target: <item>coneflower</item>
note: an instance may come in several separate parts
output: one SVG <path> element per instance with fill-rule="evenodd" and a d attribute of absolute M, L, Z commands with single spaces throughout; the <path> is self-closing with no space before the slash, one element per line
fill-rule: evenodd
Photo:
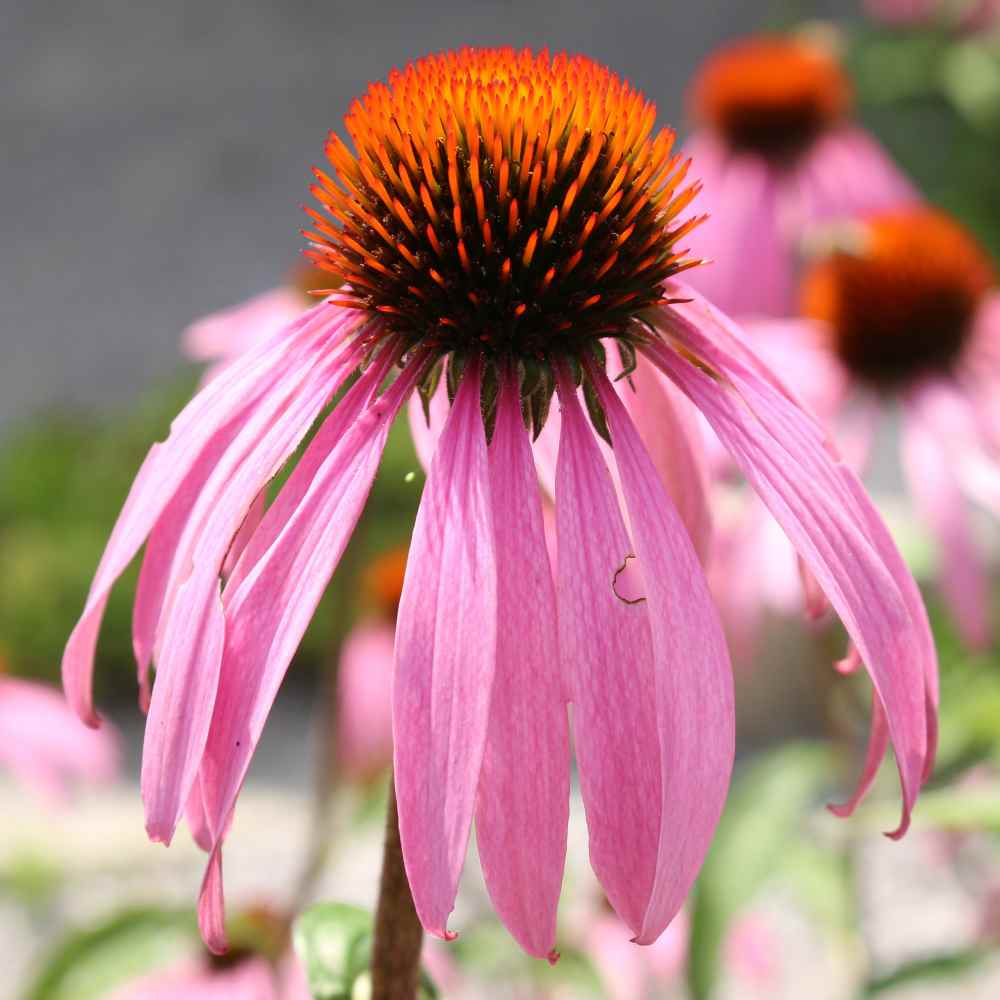
<path fill-rule="evenodd" d="M 936 689 L 935 654 L 917 589 L 854 474 L 836 461 L 822 432 L 746 347 L 728 320 L 675 279 L 693 264 L 682 243 L 697 221 L 682 214 L 695 194 L 668 130 L 655 132 L 655 108 L 625 82 L 586 57 L 469 49 L 419 60 L 370 88 L 346 116 L 354 151 L 335 135 L 326 146 L 333 173 L 317 171 L 310 256 L 341 287 L 316 308 L 233 363 L 194 398 L 144 463 L 117 523 L 63 661 L 66 688 L 80 715 L 94 723 L 90 678 L 97 632 L 110 586 L 148 537 L 134 615 L 141 684 L 156 661 L 141 775 L 148 833 L 167 843 L 185 810 L 199 842 L 212 851 L 200 904 L 202 930 L 213 948 L 222 948 L 221 848 L 241 785 L 280 682 L 364 506 L 393 419 L 414 391 L 430 397 L 443 367 L 450 403 L 414 526 L 396 627 L 393 709 L 395 790 L 406 871 L 419 917 L 429 932 L 446 937 L 473 817 L 487 886 L 501 918 L 527 952 L 550 955 L 565 855 L 569 788 L 569 701 L 593 866 L 609 899 L 640 943 L 653 942 L 677 913 L 702 862 L 726 796 L 735 748 L 731 671 L 719 620 L 691 539 L 607 371 L 672 381 L 705 415 L 829 595 L 864 659 L 895 746 L 903 790 L 902 832 L 933 757 Z M 558 565 L 550 569 L 531 442 L 557 408 L 561 417 L 554 489 Z M 357 375 L 322 424 L 223 581 L 227 553 L 249 509 L 329 403 Z M 616 467 L 617 491 L 600 441 Z"/>
<path fill-rule="evenodd" d="M 708 56 L 691 88 L 690 107 L 696 130 L 684 147 L 704 188 L 692 209 L 710 214 L 691 241 L 691 250 L 713 262 L 690 276 L 691 283 L 720 307 L 736 317 L 785 316 L 794 313 L 801 244 L 817 223 L 917 201 L 916 192 L 872 136 L 851 121 L 853 89 L 838 61 L 826 47 L 800 36 L 763 35 L 732 42 Z"/>
<path fill-rule="evenodd" d="M 982 548 L 973 538 L 970 500 L 1000 514 L 1000 409 L 996 400 L 1000 381 L 1000 292 L 993 263 L 971 234 L 946 214 L 933 209 L 913 209 L 869 216 L 845 231 L 840 246 L 816 261 L 804 277 L 802 311 L 821 325 L 804 328 L 802 350 L 825 349 L 834 366 L 814 388 L 827 398 L 822 407 L 831 421 L 843 422 L 849 405 L 861 440 L 871 442 L 880 413 L 898 408 L 903 416 L 901 450 L 903 468 L 912 498 L 938 549 L 941 588 L 968 645 L 983 648 L 991 639 L 990 577 Z M 868 455 L 864 449 L 857 455 L 855 465 L 863 470 Z"/>

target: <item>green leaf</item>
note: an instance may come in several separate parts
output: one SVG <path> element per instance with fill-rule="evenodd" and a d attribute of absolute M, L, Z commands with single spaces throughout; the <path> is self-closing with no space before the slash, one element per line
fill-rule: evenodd
<path fill-rule="evenodd" d="M 192 912 L 137 907 L 118 914 L 95 927 L 73 933 L 57 945 L 44 962 L 41 972 L 25 994 L 25 1000 L 89 1000 L 104 997 L 117 987 L 198 951 L 196 920 Z"/>
<path fill-rule="evenodd" d="M 362 1000 L 370 995 L 370 967 L 372 940 L 372 915 L 364 909 L 350 904 L 324 903 L 311 907 L 299 916 L 293 928 L 293 942 L 295 950 L 305 966 L 309 987 L 314 1000 Z M 438 992 L 430 977 L 421 972 L 421 1000 L 436 1000 Z"/>
<path fill-rule="evenodd" d="M 866 998 L 875 997 L 901 986 L 933 980 L 941 980 L 953 984 L 954 978 L 970 971 L 990 954 L 989 950 L 975 948 L 921 959 L 906 963 L 887 975 L 871 978 L 863 989 L 862 996 Z"/>
<path fill-rule="evenodd" d="M 826 751 L 823 747 L 794 743 L 761 756 L 738 773 L 722 819 L 695 889 L 688 963 L 688 984 L 694 1000 L 708 1000 L 717 982 L 723 942 L 731 922 L 769 878 L 781 869 L 803 826 L 819 802 L 830 769 Z"/>
<path fill-rule="evenodd" d="M 305 966 L 310 989 L 315 1000 L 350 1000 L 355 979 L 365 970 L 367 964 L 360 961 L 360 952 L 371 944 L 372 916 L 360 907 L 338 903 L 322 903 L 314 906 L 303 912 L 294 923 L 293 940 L 295 949 Z"/>

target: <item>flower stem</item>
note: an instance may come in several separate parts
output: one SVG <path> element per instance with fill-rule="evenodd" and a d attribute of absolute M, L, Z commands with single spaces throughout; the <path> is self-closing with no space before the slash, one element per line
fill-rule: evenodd
<path fill-rule="evenodd" d="M 372 980 L 372 1000 L 415 1000 L 418 991 L 423 930 L 417 917 L 403 862 L 394 781 L 390 775 L 389 795 L 382 871 L 375 920 L 371 970 Z"/>

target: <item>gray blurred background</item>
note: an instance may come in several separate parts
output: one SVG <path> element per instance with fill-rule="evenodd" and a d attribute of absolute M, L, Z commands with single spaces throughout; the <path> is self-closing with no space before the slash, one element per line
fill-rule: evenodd
<path fill-rule="evenodd" d="M 320 161 L 325 131 L 338 127 L 350 100 L 392 67 L 431 51 L 466 45 L 543 45 L 586 53 L 626 76 L 658 103 L 662 120 L 683 129 L 683 87 L 703 55 L 721 40 L 760 24 L 762 19 L 842 11 L 847 0 L 774 0 L 562 0 L 502 2 L 483 0 L 364 0 L 318 3 L 295 0 L 174 0 L 153 5 L 120 0 L 3 0 L 0 16 L 0 220 L 0 432 L 51 403 L 114 405 L 178 365 L 177 334 L 191 319 L 272 286 L 285 274 L 297 252 L 310 164 Z"/>

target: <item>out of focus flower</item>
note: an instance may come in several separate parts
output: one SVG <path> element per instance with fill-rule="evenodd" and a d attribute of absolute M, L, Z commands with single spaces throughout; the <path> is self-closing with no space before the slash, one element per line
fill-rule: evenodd
<path fill-rule="evenodd" d="M 368 781 L 384 772 L 392 761 L 392 675 L 395 627 L 406 564 L 406 549 L 397 549 L 381 555 L 366 570 L 363 581 L 363 597 L 367 613 L 344 640 L 338 671 L 337 724 L 337 762 L 347 776 L 355 781 Z"/>
<path fill-rule="evenodd" d="M 871 216 L 844 233 L 840 245 L 815 263 L 804 281 L 802 303 L 805 314 L 820 324 L 801 327 L 804 350 L 824 348 L 837 365 L 826 377 L 824 396 L 839 403 L 826 414 L 842 417 L 855 406 L 855 466 L 862 471 L 879 414 L 898 408 L 903 418 L 901 444 L 903 469 L 912 499 L 937 545 L 940 586 L 967 643 L 979 648 L 990 640 L 990 580 L 984 549 L 974 538 L 969 500 L 1000 514 L 1000 298 L 994 268 L 982 247 L 954 219 L 932 209 L 915 208 Z"/>
<path fill-rule="evenodd" d="M 119 740 L 114 727 L 106 726 L 96 731 L 82 724 L 60 691 L 40 683 L 8 676 L 0 660 L 0 765 L 31 790 L 49 801 L 58 802 L 64 798 L 69 784 L 76 781 L 92 783 L 112 780 L 117 774 L 119 758 Z"/>
<path fill-rule="evenodd" d="M 182 337 L 182 351 L 193 361 L 211 363 L 204 376 L 205 382 L 217 375 L 234 359 L 286 327 L 317 302 L 316 290 L 327 290 L 338 283 L 333 276 L 312 266 L 302 265 L 294 270 L 285 284 L 258 295 L 247 301 L 201 318 L 187 328 Z"/>
<path fill-rule="evenodd" d="M 265 907 L 254 907 L 240 913 L 235 919 L 233 947 L 225 957 L 205 953 L 157 970 L 116 990 L 108 1000 L 310 1000 L 311 994 L 303 965 L 289 945 L 287 920 Z"/>
<path fill-rule="evenodd" d="M 888 24 L 907 27 L 939 25 L 972 32 L 990 29 L 1000 18 L 1000 0 L 865 0 L 865 9 L 871 17 Z"/>
<path fill-rule="evenodd" d="M 633 936 L 625 925 L 612 912 L 606 912 L 595 917 L 587 930 L 583 946 L 600 976 L 605 996 L 610 1000 L 642 1000 L 655 994 L 657 988 L 678 981 L 683 972 L 687 951 L 689 932 L 689 919 L 685 910 L 681 910 L 664 934 L 648 948 L 637 949 L 632 942 Z"/>
<path fill-rule="evenodd" d="M 793 311 L 801 244 L 817 223 L 916 200 L 916 192 L 872 136 L 851 121 L 852 87 L 835 58 L 818 43 L 797 37 L 761 36 L 733 42 L 711 55 L 698 74 L 691 93 L 691 110 L 698 129 L 684 146 L 703 188 L 691 207 L 710 216 L 692 236 L 691 250 L 712 262 L 692 273 L 689 281 L 719 307 L 738 317 L 790 315 Z"/>
<path fill-rule="evenodd" d="M 307 989 L 300 992 L 287 992 L 280 989 L 271 966 L 265 959 L 258 957 L 246 957 L 217 967 L 208 961 L 194 962 L 159 971 L 129 985 L 114 993 L 113 1000 L 238 1000 L 307 1000 L 311 995 Z"/>
<path fill-rule="evenodd" d="M 726 318 L 675 277 L 692 265 L 679 244 L 695 223 L 679 218 L 693 194 L 668 130 L 654 135 L 655 108 L 624 82 L 586 57 L 471 49 L 425 58 L 371 87 L 346 118 L 356 151 L 332 134 L 326 147 L 336 178 L 318 170 L 311 256 L 345 282 L 342 291 L 236 360 L 191 401 L 137 474 L 63 658 L 64 684 L 81 717 L 94 722 L 91 681 L 97 633 L 110 586 L 148 538 L 136 601 L 134 637 L 143 687 L 153 658 L 157 668 L 146 730 L 142 786 L 149 835 L 167 843 L 185 811 L 198 841 L 211 851 L 200 903 L 201 928 L 212 949 L 224 949 L 221 860 L 223 840 L 255 747 L 285 671 L 364 506 L 392 421 L 415 389 L 429 396 L 444 365 L 451 403 L 433 458 L 414 528 L 399 607 L 393 677 L 394 776 L 405 865 L 418 915 L 428 931 L 445 938 L 474 815 L 485 882 L 501 918 L 528 953 L 550 955 L 565 858 L 569 792 L 568 700 L 595 871 L 610 902 L 641 944 L 653 943 L 676 915 L 698 871 L 725 801 L 734 753 L 732 678 L 721 626 L 692 540 L 636 427 L 655 408 L 666 441 L 676 434 L 665 379 L 700 410 L 800 552 L 862 652 L 895 746 L 903 792 L 902 834 L 935 752 L 937 681 L 935 651 L 917 588 L 857 478 L 834 458 L 821 428 L 787 395 Z M 554 396 L 560 413 L 554 490 L 558 567 L 550 570 L 530 434 L 552 421 Z M 326 417 L 220 586 L 220 573 L 251 507 L 342 387 L 347 390 Z M 611 372 L 634 371 L 638 392 L 610 384 Z"/>
<path fill-rule="evenodd" d="M 724 947 L 725 961 L 740 980 L 757 989 L 770 993 L 777 988 L 783 942 L 759 916 L 751 913 L 739 918 L 729 929 Z"/>

